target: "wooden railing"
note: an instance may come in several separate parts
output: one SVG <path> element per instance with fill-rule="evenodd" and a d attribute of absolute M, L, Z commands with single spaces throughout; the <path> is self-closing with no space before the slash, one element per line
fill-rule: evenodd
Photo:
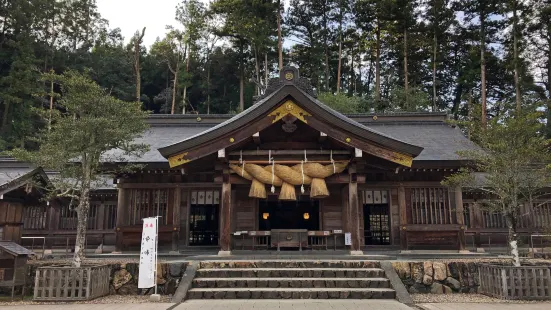
<path fill-rule="evenodd" d="M 542 300 L 551 299 L 551 274 L 549 266 L 523 266 L 519 267 L 481 264 L 478 265 L 480 277 L 480 283 L 479 292 L 490 296 L 505 299 L 515 299 Z"/>
<path fill-rule="evenodd" d="M 455 212 L 452 208 L 449 192 L 447 188 L 439 187 L 433 187 L 429 188 L 409 188 L 406 190 L 410 192 L 409 202 L 411 206 L 411 224 L 456 224 L 456 219 Z"/>
<path fill-rule="evenodd" d="M 38 268 L 36 272 L 34 292 L 34 300 L 39 301 L 71 301 L 88 300 L 107 295 L 109 294 L 109 287 L 110 267 L 107 265 L 97 265 L 93 266 L 85 266 L 80 268 L 52 266 Z"/>

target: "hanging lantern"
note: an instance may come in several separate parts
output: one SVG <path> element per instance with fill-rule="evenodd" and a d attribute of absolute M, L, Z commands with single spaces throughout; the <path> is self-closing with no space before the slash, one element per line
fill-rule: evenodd
<path fill-rule="evenodd" d="M 264 220 L 267 220 L 269 217 L 269 213 L 263 213 L 262 216 Z"/>
<path fill-rule="evenodd" d="M 310 218 L 310 217 L 309 213 L 304 213 L 303 216 L 304 219 L 307 220 Z"/>

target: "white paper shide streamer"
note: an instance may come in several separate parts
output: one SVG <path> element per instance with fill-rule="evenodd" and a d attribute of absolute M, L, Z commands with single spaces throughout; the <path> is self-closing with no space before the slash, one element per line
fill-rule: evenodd
<path fill-rule="evenodd" d="M 140 254 L 139 271 L 138 288 L 150 288 L 155 286 L 155 279 L 157 251 L 156 243 L 158 218 L 154 217 L 143 219 L 143 228 Z"/>

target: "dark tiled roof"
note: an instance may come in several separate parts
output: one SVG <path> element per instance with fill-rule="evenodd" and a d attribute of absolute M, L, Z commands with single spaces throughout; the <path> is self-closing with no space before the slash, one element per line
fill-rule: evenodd
<path fill-rule="evenodd" d="M 17 256 L 22 255 L 34 255 L 34 253 L 26 248 L 14 242 L 10 241 L 0 241 L 0 249 Z"/>
<path fill-rule="evenodd" d="M 413 161 L 462 160 L 457 153 L 460 151 L 471 150 L 475 150 L 480 149 L 474 143 L 465 137 L 459 128 L 450 126 L 444 123 L 417 123 L 391 124 L 387 123 L 383 124 L 374 123 L 370 123 L 369 126 L 379 131 L 404 141 L 416 144 L 424 148 L 420 155 L 418 155 Z"/>
<path fill-rule="evenodd" d="M 402 141 L 395 137 L 388 136 L 370 128 L 362 125 L 355 121 L 330 108 L 291 83 L 288 83 L 261 100 L 257 102 L 246 110 L 228 120 L 203 132 L 181 140 L 180 142 L 159 148 L 159 152 L 166 157 L 191 149 L 199 145 L 212 142 L 215 139 L 226 133 L 238 130 L 251 122 L 255 121 L 270 111 L 288 97 L 292 97 L 296 103 L 321 120 L 328 122 L 333 126 L 390 148 L 395 151 L 410 155 L 414 157 L 422 151 L 422 148 L 416 145 Z"/>

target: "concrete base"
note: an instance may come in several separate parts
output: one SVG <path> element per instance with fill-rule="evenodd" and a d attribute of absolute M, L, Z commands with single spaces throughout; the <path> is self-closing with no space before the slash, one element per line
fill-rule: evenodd
<path fill-rule="evenodd" d="M 169 255 L 178 255 L 181 253 L 178 251 L 169 251 Z"/>
<path fill-rule="evenodd" d="M 459 253 L 462 254 L 467 254 L 472 253 L 468 250 L 460 250 Z"/>
<path fill-rule="evenodd" d="M 159 294 L 151 294 L 149 300 L 152 302 L 159 302 L 161 299 L 161 295 Z"/>
<path fill-rule="evenodd" d="M 350 253 L 350 255 L 355 256 L 357 256 L 364 255 L 363 251 L 359 250 L 351 250 Z"/>
<path fill-rule="evenodd" d="M 412 254 L 412 251 L 410 250 L 402 250 L 401 249 L 400 254 Z"/>
<path fill-rule="evenodd" d="M 478 253 L 485 253 L 485 249 L 483 248 L 477 248 L 476 251 Z"/>
<path fill-rule="evenodd" d="M 47 250 L 44 250 L 43 254 L 46 255 L 51 255 L 53 254 L 53 250 L 49 249 L 45 249 Z"/>
<path fill-rule="evenodd" d="M 101 244 L 95 249 L 94 254 L 103 254 L 103 244 Z"/>
<path fill-rule="evenodd" d="M 232 255 L 231 251 L 223 251 L 221 249 L 218 253 L 218 256 L 230 256 Z"/>

